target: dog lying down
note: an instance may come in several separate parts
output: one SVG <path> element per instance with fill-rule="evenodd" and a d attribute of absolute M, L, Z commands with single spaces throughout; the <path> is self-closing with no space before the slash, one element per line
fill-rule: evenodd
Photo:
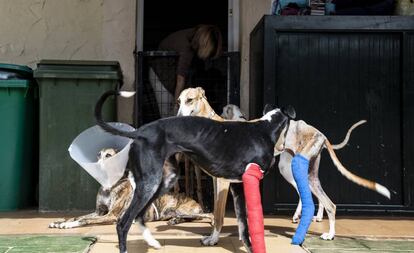
<path fill-rule="evenodd" d="M 132 173 L 127 171 L 124 177 L 119 180 L 114 186 L 106 190 L 101 187 L 98 192 L 96 200 L 96 207 L 95 212 L 86 215 L 73 218 L 63 221 L 52 222 L 48 227 L 55 228 L 65 229 L 79 227 L 88 225 L 105 224 L 113 224 L 122 216 L 130 204 L 133 197 L 133 193 L 135 189 L 135 182 Z M 204 213 L 200 205 L 194 200 L 182 194 L 165 193 L 154 201 L 147 210 L 144 216 L 144 221 L 167 221 L 170 226 L 178 223 L 206 218 L 213 222 L 213 214 Z M 98 154 L 98 161 L 103 160 L 115 155 L 116 151 L 111 148 L 101 150 Z M 153 245 L 155 248 L 159 245 Z"/>

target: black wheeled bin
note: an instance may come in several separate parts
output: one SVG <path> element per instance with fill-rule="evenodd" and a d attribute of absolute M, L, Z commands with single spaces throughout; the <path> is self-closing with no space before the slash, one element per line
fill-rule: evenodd
<path fill-rule="evenodd" d="M 119 88 L 122 78 L 119 62 L 103 61 L 73 61 L 41 60 L 34 72 L 34 76 L 39 85 L 39 199 L 39 210 L 46 211 L 90 210 L 95 208 L 96 196 L 99 184 L 69 157 L 68 148 L 79 133 L 95 124 L 94 111 L 95 104 L 98 99 L 105 91 Z M 106 121 L 116 121 L 116 102 L 115 97 L 107 100 L 103 109 L 103 116 Z"/>

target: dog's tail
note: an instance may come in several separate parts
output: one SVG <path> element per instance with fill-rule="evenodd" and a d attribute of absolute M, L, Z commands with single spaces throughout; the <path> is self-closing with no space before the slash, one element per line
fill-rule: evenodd
<path fill-rule="evenodd" d="M 367 122 L 366 120 L 361 120 L 359 121 L 351 126 L 351 127 L 348 131 L 344 139 L 341 143 L 337 144 L 332 144 L 332 148 L 336 150 L 341 149 L 348 143 L 350 136 L 353 130 L 357 127 Z"/>
<path fill-rule="evenodd" d="M 136 92 L 118 91 L 111 90 L 104 93 L 98 100 L 95 107 L 95 118 L 96 120 L 98 125 L 104 130 L 112 134 L 117 135 L 123 136 L 129 138 L 134 138 L 135 136 L 134 131 L 129 132 L 127 131 L 123 131 L 113 127 L 105 122 L 102 118 L 102 108 L 104 103 L 108 97 L 113 96 L 132 97 L 135 93 Z"/>
<path fill-rule="evenodd" d="M 337 168 L 341 174 L 351 181 L 357 184 L 367 188 L 373 190 L 386 197 L 389 199 L 391 198 L 390 191 L 385 187 L 375 182 L 365 179 L 354 174 L 346 169 L 341 163 L 337 157 L 332 146 L 328 140 L 325 140 L 325 145 L 327 149 L 334 164 Z"/>

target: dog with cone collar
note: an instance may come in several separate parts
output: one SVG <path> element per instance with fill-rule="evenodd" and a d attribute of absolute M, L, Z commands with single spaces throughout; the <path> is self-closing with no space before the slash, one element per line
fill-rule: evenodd
<path fill-rule="evenodd" d="M 95 212 L 85 215 L 68 219 L 63 221 L 52 222 L 49 226 L 51 228 L 67 229 L 91 225 L 112 224 L 122 217 L 132 200 L 135 188 L 135 181 L 132 175 L 131 171 L 126 171 L 124 176 L 114 185 L 109 189 L 99 188 L 96 200 L 96 207 Z M 213 218 L 211 214 L 204 213 L 201 207 L 194 199 L 187 197 L 183 194 L 170 193 L 166 193 L 154 200 L 144 214 L 143 218 L 145 222 L 156 221 L 168 221 L 168 224 L 173 225 L 186 221 L 199 220 L 205 218 L 209 219 L 213 224 Z M 98 161 L 102 161 L 116 154 L 116 150 L 112 148 L 102 149 L 98 154 Z M 157 241 L 149 237 L 147 240 L 152 247 L 157 248 L 161 247 Z M 144 227 L 140 227 L 145 236 L 146 232 Z"/>

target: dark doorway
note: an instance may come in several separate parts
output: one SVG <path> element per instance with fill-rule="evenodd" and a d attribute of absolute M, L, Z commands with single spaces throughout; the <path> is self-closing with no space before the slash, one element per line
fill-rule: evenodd
<path fill-rule="evenodd" d="M 240 56 L 238 52 L 228 52 L 228 0 L 192 1 L 188 0 L 172 1 L 146 0 L 144 4 L 143 27 L 143 52 L 139 52 L 137 56 L 138 75 L 137 80 L 138 101 L 135 108 L 137 126 L 148 123 L 161 117 L 174 116 L 170 111 L 166 112 L 161 102 L 157 104 L 156 96 L 164 95 L 166 91 L 150 86 L 153 79 L 149 73 L 149 68 L 157 68 L 169 73 L 162 81 L 168 82 L 176 80 L 176 65 L 178 57 L 174 52 L 164 51 L 157 51 L 160 42 L 168 35 L 179 30 L 191 28 L 201 24 L 217 25 L 220 29 L 223 37 L 223 55 L 214 60 L 202 61 L 194 57 L 189 73 L 186 77 L 186 87 L 202 86 L 210 104 L 219 115 L 222 111 L 223 106 L 230 103 L 239 105 L 239 82 Z M 213 190 L 211 177 L 202 174 L 202 188 L 205 211 L 213 211 Z M 194 176 L 191 171 L 189 177 L 190 185 L 189 195 L 198 200 L 197 196 L 194 191 Z M 184 180 L 179 180 L 180 188 L 182 192 L 185 185 Z M 184 169 L 180 170 L 180 179 L 185 179 Z M 171 101 L 161 100 L 165 104 Z"/>
<path fill-rule="evenodd" d="M 208 24 L 217 25 L 222 32 L 223 38 L 223 50 L 226 51 L 227 47 L 228 17 L 228 1 L 224 0 L 211 0 L 197 1 L 191 0 L 169 1 L 152 0 L 150 1 L 144 1 L 144 37 L 143 48 L 145 51 L 157 49 L 159 42 L 169 34 L 179 30 L 193 27 L 199 24 Z"/>
<path fill-rule="evenodd" d="M 203 61 L 194 57 L 188 76 L 186 76 L 186 87 L 203 87 L 210 104 L 217 113 L 221 113 L 224 106 L 229 103 L 229 72 L 233 73 L 232 69 L 239 66 L 233 63 L 238 54 L 227 54 L 228 42 L 228 1 L 219 0 L 199 1 L 181 0 L 183 1 L 153 1 L 144 1 L 143 49 L 151 59 L 148 64 L 156 65 L 158 69 L 169 69 L 170 76 L 163 78 L 168 80 L 168 82 L 175 82 L 175 66 L 177 58 L 173 56 L 166 56 L 161 52 L 154 53 L 153 51 L 157 50 L 160 42 L 168 35 L 179 30 L 191 28 L 201 24 L 211 24 L 219 27 L 223 37 L 223 56 L 213 60 Z M 150 114 L 143 115 L 148 116 L 146 122 L 151 121 L 165 114 L 165 110 L 152 108 Z M 159 94 L 162 91 L 154 90 L 153 93 Z"/>

